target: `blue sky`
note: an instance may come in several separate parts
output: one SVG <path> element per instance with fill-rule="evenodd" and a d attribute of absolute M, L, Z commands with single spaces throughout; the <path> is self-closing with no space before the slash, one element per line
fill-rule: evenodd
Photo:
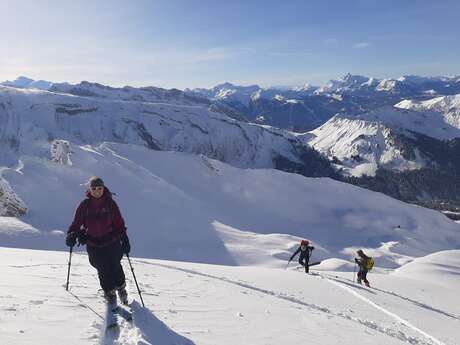
<path fill-rule="evenodd" d="M 154 85 L 169 88 L 208 87 L 227 81 L 244 85 L 257 83 L 263 86 L 276 85 L 323 84 L 333 78 L 338 78 L 349 72 L 381 78 L 396 77 L 405 74 L 431 75 L 460 75 L 460 1 L 438 0 L 357 0 L 317 1 L 303 0 L 266 1 L 252 0 L 241 1 L 179 0 L 135 0 L 131 1 L 103 0 L 20 0 L 1 0 L 0 5 L 0 80 L 13 79 L 22 74 L 35 79 L 76 82 L 87 80 L 117 86 L 129 85 L 138 86 Z"/>

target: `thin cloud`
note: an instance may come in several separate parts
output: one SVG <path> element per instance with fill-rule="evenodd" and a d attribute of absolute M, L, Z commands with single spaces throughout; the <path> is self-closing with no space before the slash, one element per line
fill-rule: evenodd
<path fill-rule="evenodd" d="M 288 52 L 290 51 L 271 51 L 273 52 L 269 52 L 268 55 L 280 57 L 303 56 L 313 56 L 313 53 L 308 51 Z"/>
<path fill-rule="evenodd" d="M 220 47 L 216 48 L 213 48 L 191 54 L 189 61 L 190 63 L 211 61 L 231 59 L 245 54 L 252 53 L 254 49 L 248 48 L 231 48 Z"/>
<path fill-rule="evenodd" d="M 338 39 L 334 38 L 330 38 L 323 41 L 323 43 L 327 45 L 331 45 L 336 44 L 338 43 Z"/>
<path fill-rule="evenodd" d="M 370 47 L 372 44 L 369 42 L 360 42 L 355 44 L 354 43 L 353 48 L 357 48 L 358 49 Z"/>
<path fill-rule="evenodd" d="M 165 50 L 161 49 L 157 52 L 150 54 L 146 54 L 141 56 L 137 55 L 132 58 L 141 63 L 147 63 L 151 66 L 172 65 L 170 64 L 183 65 L 181 64 L 192 65 L 197 63 L 219 61 L 226 60 L 239 57 L 246 54 L 250 54 L 254 52 L 254 50 L 250 48 L 238 48 L 216 47 L 202 50 L 190 49 L 185 49 Z"/>

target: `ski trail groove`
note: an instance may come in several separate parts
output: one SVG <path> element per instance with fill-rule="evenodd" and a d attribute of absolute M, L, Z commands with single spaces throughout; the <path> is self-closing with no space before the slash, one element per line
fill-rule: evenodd
<path fill-rule="evenodd" d="M 424 309 L 435 312 L 450 318 L 460 321 L 460 316 L 457 316 L 453 314 L 426 304 L 410 298 L 396 293 L 392 291 L 385 290 L 374 287 L 372 287 L 372 290 L 378 291 L 387 294 L 401 299 L 412 303 L 417 306 Z M 335 276 L 325 273 L 321 273 L 319 274 L 332 279 L 334 278 L 340 280 L 346 280 L 350 282 L 351 284 L 352 280 L 347 278 Z"/>
<path fill-rule="evenodd" d="M 305 302 L 295 297 L 290 296 L 277 292 L 261 288 L 245 283 L 233 280 L 223 277 L 214 276 L 209 274 L 189 269 L 181 268 L 176 266 L 151 262 L 140 260 L 135 260 L 135 262 L 184 272 L 190 274 L 205 277 L 235 285 L 255 291 L 283 300 L 293 303 L 330 315 L 354 322 L 383 334 L 414 345 L 446 345 L 433 337 L 411 325 L 407 322 L 399 318 L 402 322 L 403 325 L 422 334 L 428 341 L 421 338 L 414 337 L 405 333 L 398 329 L 394 329 L 381 326 L 373 321 L 362 319 L 340 312 L 336 312 L 332 311 L 328 308 Z M 389 316 L 394 316 L 390 312 Z"/>
<path fill-rule="evenodd" d="M 94 308 L 93 308 L 83 301 L 76 295 L 69 290 L 66 291 L 78 301 L 80 302 L 80 306 L 81 306 L 91 311 L 101 319 L 104 320 L 104 318 L 101 314 L 94 310 Z"/>
<path fill-rule="evenodd" d="M 433 336 L 425 332 L 399 316 L 397 314 L 393 313 L 367 298 L 355 291 L 353 289 L 326 276 L 319 274 L 320 279 L 324 279 L 334 285 L 341 288 L 370 305 L 374 307 L 389 316 L 393 318 L 400 323 L 429 339 L 433 343 L 439 345 L 446 345 L 446 344 L 437 339 Z"/>

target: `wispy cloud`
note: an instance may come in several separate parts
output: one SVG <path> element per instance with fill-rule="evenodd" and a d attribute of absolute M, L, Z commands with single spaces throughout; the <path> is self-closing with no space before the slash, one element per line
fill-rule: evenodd
<path fill-rule="evenodd" d="M 313 56 L 313 53 L 308 51 L 272 51 L 267 54 L 269 55 L 279 57 L 289 57 L 294 56 L 292 57 L 299 56 Z"/>
<path fill-rule="evenodd" d="M 357 48 L 358 49 L 370 47 L 372 44 L 369 42 L 358 42 L 353 45 L 353 48 Z"/>
<path fill-rule="evenodd" d="M 148 63 L 152 66 L 159 66 L 165 64 L 169 65 L 174 64 L 193 64 L 205 62 L 210 62 L 226 60 L 239 57 L 243 55 L 253 53 L 255 50 L 251 48 L 238 48 L 217 47 L 202 50 L 192 49 L 178 49 L 170 50 L 159 49 L 159 52 L 150 53 L 139 56 L 139 54 L 132 58 L 143 63 Z"/>
<path fill-rule="evenodd" d="M 331 45 L 336 44 L 338 43 L 338 39 L 334 38 L 330 38 L 323 41 L 323 43 L 327 45 Z"/>
<path fill-rule="evenodd" d="M 212 48 L 201 51 L 189 52 L 188 56 L 185 60 L 189 63 L 205 62 L 231 59 L 245 54 L 249 54 L 253 52 L 253 49 L 249 48 L 236 48 L 218 47 L 216 48 Z"/>

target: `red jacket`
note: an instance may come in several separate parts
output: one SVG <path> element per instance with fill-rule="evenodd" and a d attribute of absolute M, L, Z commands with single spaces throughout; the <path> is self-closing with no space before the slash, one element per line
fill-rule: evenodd
<path fill-rule="evenodd" d="M 68 232 L 72 232 L 78 235 L 86 233 L 88 238 L 87 243 L 92 246 L 103 247 L 111 244 L 120 239 L 126 232 L 124 220 L 116 203 L 112 198 L 112 195 L 108 188 L 104 188 L 104 192 L 101 198 L 93 198 L 89 192 L 86 193 L 87 198 L 80 203 L 76 210 L 73 222 L 70 226 Z"/>

